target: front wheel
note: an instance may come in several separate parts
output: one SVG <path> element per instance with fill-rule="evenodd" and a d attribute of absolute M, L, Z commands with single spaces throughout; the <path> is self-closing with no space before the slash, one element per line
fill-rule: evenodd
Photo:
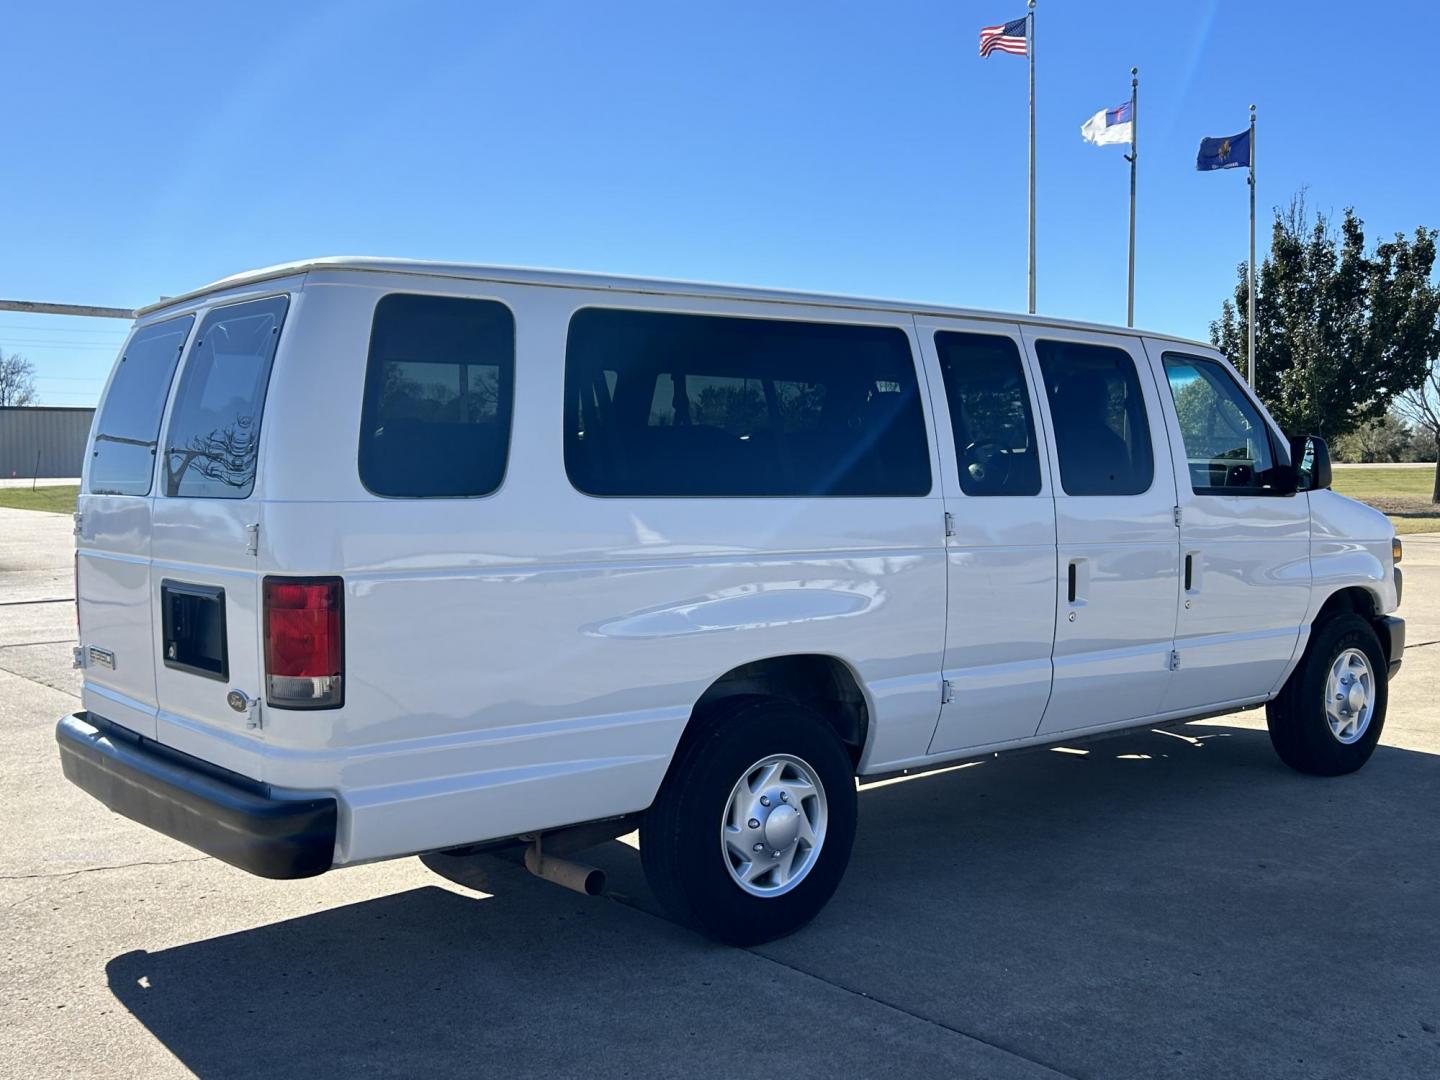
<path fill-rule="evenodd" d="M 1333 776 L 1356 771 L 1368 761 L 1383 731 L 1388 695 L 1388 665 L 1374 628 L 1363 617 L 1349 613 L 1336 616 L 1315 629 L 1305 654 L 1280 693 L 1267 707 L 1267 723 L 1272 744 L 1280 758 L 1293 769 L 1310 774 Z"/>
<path fill-rule="evenodd" d="M 720 941 L 735 945 L 754 945 L 791 933 L 812 919 L 832 896 L 846 868 L 856 828 L 857 803 L 853 769 L 844 745 L 824 718 L 796 703 L 764 698 L 741 698 L 722 703 L 695 721 L 641 827 L 641 858 L 651 888 L 670 916 Z"/>

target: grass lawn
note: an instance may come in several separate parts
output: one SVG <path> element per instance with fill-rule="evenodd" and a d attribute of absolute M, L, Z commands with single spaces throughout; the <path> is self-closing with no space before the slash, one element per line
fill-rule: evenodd
<path fill-rule="evenodd" d="M 1413 533 L 1433 533 L 1440 532 L 1440 517 L 1399 517 L 1391 516 L 1390 521 L 1394 524 L 1397 534 L 1402 536 Z"/>
<path fill-rule="evenodd" d="M 1378 465 L 1356 468 L 1338 468 L 1333 471 L 1334 490 L 1367 503 L 1389 514 L 1399 534 L 1440 531 L 1440 505 L 1430 501 L 1434 482 L 1434 468 L 1397 468 Z"/>
<path fill-rule="evenodd" d="M 33 491 L 29 488 L 0 488 L 0 507 L 44 511 L 56 513 L 71 514 L 75 512 L 78 487 L 71 485 L 39 486 Z"/>
<path fill-rule="evenodd" d="M 1351 497 L 1367 501 L 1372 498 L 1412 497 L 1421 500 L 1439 514 L 1440 506 L 1429 502 L 1433 490 L 1434 480 L 1434 468 L 1396 468 L 1379 465 L 1351 468 L 1337 468 L 1333 470 L 1334 490 Z"/>

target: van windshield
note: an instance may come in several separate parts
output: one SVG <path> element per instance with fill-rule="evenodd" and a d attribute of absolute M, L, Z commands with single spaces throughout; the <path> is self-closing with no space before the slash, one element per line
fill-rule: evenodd
<path fill-rule="evenodd" d="M 195 319 L 192 314 L 148 325 L 135 332 L 122 353 L 101 409 L 88 472 L 87 491 L 92 494 L 149 495 L 160 423 L 176 366 Z"/>

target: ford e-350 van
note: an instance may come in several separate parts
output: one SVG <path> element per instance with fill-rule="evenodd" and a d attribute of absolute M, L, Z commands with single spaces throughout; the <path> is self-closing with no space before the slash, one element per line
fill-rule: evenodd
<path fill-rule="evenodd" d="M 1359 769 L 1376 745 L 1402 649 L 1400 546 L 1385 516 L 1331 492 L 1325 443 L 1283 435 L 1223 357 L 1206 344 L 1096 326 L 909 304 L 575 274 L 339 258 L 247 273 L 140 311 L 95 417 L 75 527 L 83 709 L 57 727 L 65 775 L 114 810 L 257 875 L 291 878 L 390 857 L 520 839 L 537 874 L 593 891 L 598 876 L 562 856 L 639 826 L 643 864 L 659 900 L 680 919 L 728 942 L 756 942 L 798 928 L 828 900 L 845 870 L 857 822 L 856 779 L 1265 704 L 1274 749 L 1294 769 L 1328 775 Z"/>

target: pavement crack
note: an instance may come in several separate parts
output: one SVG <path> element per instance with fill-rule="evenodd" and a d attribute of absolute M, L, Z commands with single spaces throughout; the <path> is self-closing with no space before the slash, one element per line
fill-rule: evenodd
<path fill-rule="evenodd" d="M 73 597 L 66 597 L 64 598 L 46 598 L 34 600 L 14 601 L 6 601 L 0 602 L 0 607 L 21 606 L 42 604 L 69 603 L 75 602 Z"/>
<path fill-rule="evenodd" d="M 1082 1080 L 1077 1074 L 1067 1072 L 1051 1064 L 1012 1047 L 997 1043 L 935 1018 L 914 1012 L 902 1006 L 878 996 L 856 990 L 841 983 L 834 982 L 800 968 L 751 949 L 744 950 L 765 961 L 889 1010 L 987 1047 L 1005 1055 L 1022 1060 L 1065 1080 Z"/>
<path fill-rule="evenodd" d="M 67 695 L 78 700 L 82 700 L 82 696 L 71 689 L 49 683 L 0 663 L 0 671 L 24 680 L 37 686 Z M 19 646 L 8 646 L 0 649 L 1 654 L 5 648 L 13 648 Z"/>
<path fill-rule="evenodd" d="M 913 1012 L 900 1005 L 880 997 L 860 991 L 772 957 L 751 948 L 741 950 L 761 960 L 875 1005 L 991 1049 L 997 1052 L 1026 1062 L 1063 1080 L 1082 1080 L 1076 1074 L 1068 1072 L 1014 1048 L 994 1042 L 932 1017 Z M 611 901 L 653 918 L 665 921 L 662 916 L 612 892 L 606 897 Z"/>
<path fill-rule="evenodd" d="M 94 873 L 148 866 L 165 866 L 211 860 L 210 856 L 200 855 L 166 860 L 142 860 L 126 863 L 83 868 L 67 871 L 57 871 L 44 873 L 12 875 L 0 875 L 0 881 L 49 880 L 56 880 Z"/>

